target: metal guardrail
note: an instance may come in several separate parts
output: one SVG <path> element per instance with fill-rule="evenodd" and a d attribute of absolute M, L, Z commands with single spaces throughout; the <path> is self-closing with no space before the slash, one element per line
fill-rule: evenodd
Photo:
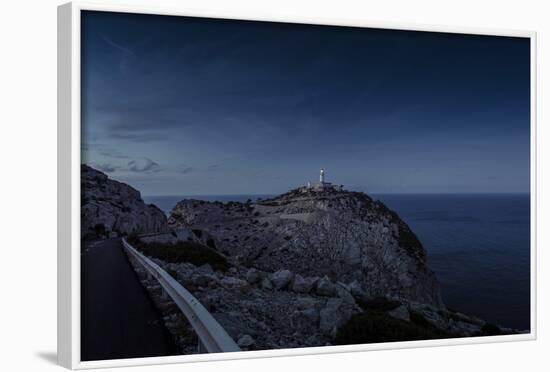
<path fill-rule="evenodd" d="M 167 295 L 169 295 L 183 313 L 199 337 L 199 352 L 204 348 L 209 353 L 241 351 L 239 347 L 223 328 L 195 297 L 178 282 L 158 265 L 138 251 L 133 247 L 123 238 L 122 240 L 124 248 L 133 257 L 146 269 L 149 274 L 155 277 Z"/>

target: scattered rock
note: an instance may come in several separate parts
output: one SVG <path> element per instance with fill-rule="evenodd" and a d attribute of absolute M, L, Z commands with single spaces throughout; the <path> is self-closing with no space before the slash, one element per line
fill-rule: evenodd
<path fill-rule="evenodd" d="M 260 281 L 262 276 L 261 275 L 260 271 L 254 268 L 250 268 L 247 273 L 246 276 L 247 283 L 254 284 Z"/>
<path fill-rule="evenodd" d="M 335 285 L 333 284 L 327 276 L 325 276 L 317 282 L 316 291 L 317 294 L 323 296 L 327 296 L 332 297 L 336 296 L 337 292 Z"/>
<path fill-rule="evenodd" d="M 317 326 L 319 319 L 319 313 L 316 309 L 312 308 L 307 309 L 294 311 L 291 316 L 291 320 L 293 327 L 297 328 L 306 327 Z"/>
<path fill-rule="evenodd" d="M 405 320 L 406 322 L 410 321 L 410 316 L 409 311 L 408 311 L 406 306 L 402 305 L 401 305 L 396 308 L 388 312 L 388 315 L 393 317 L 397 319 Z"/>
<path fill-rule="evenodd" d="M 218 280 L 215 275 L 209 274 L 196 273 L 191 276 L 191 281 L 195 286 L 200 287 L 207 287 L 213 285 L 215 285 L 218 281 Z"/>
<path fill-rule="evenodd" d="M 200 270 L 206 273 L 210 274 L 214 273 L 214 271 L 211 266 L 211 265 L 207 263 L 199 267 Z"/>
<path fill-rule="evenodd" d="M 237 342 L 238 346 L 243 348 L 247 348 L 250 347 L 255 344 L 255 341 L 250 335 L 246 334 L 239 338 L 239 339 Z"/>
<path fill-rule="evenodd" d="M 315 285 L 317 283 L 318 279 L 317 277 L 307 277 L 305 278 L 298 274 L 296 274 L 293 281 L 292 285 L 292 289 L 294 292 L 301 293 L 307 293 L 311 292 L 311 291 Z"/>
<path fill-rule="evenodd" d="M 270 275 L 270 279 L 275 289 L 280 290 L 285 288 L 291 281 L 293 277 L 293 274 L 288 270 L 280 270 Z"/>
<path fill-rule="evenodd" d="M 347 288 L 339 283 L 338 283 L 334 286 L 336 290 L 336 292 L 338 297 L 342 298 L 345 303 L 351 306 L 355 306 L 356 303 L 354 298 L 347 289 Z"/>
<path fill-rule="evenodd" d="M 320 312 L 320 327 L 321 331 L 327 334 L 334 336 L 338 328 L 344 324 L 352 315 L 352 309 L 350 306 L 346 306 L 343 299 L 339 298 L 332 298 L 327 301 L 326 305 Z"/>
<path fill-rule="evenodd" d="M 273 287 L 272 283 L 269 278 L 266 277 L 262 279 L 261 284 L 262 289 L 266 289 L 269 290 L 273 289 Z"/>
<path fill-rule="evenodd" d="M 356 280 L 355 280 L 349 284 L 348 285 L 350 292 L 354 297 L 359 298 L 365 298 L 366 296 L 366 294 L 360 283 Z"/>
<path fill-rule="evenodd" d="M 244 280 L 229 276 L 225 276 L 221 281 L 221 285 L 229 289 L 233 289 L 240 288 L 238 289 L 246 288 L 249 286 L 248 282 Z"/>
<path fill-rule="evenodd" d="M 302 310 L 312 308 L 318 303 L 317 301 L 310 297 L 300 297 L 296 299 L 295 304 L 298 309 Z"/>

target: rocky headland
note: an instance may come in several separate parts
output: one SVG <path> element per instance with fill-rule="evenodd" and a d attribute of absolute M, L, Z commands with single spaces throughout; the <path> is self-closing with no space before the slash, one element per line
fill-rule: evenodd
<path fill-rule="evenodd" d="M 167 220 L 165 214 L 157 206 L 145 204 L 139 191 L 128 185 L 111 179 L 105 174 L 84 164 L 81 167 L 81 237 L 86 238 L 113 237 L 127 235 L 133 233 L 149 233 L 167 231 Z"/>
<path fill-rule="evenodd" d="M 433 272 L 428 268 L 425 249 L 406 223 L 384 205 L 363 193 L 333 190 L 304 192 L 298 189 L 271 199 L 258 202 L 242 203 L 232 202 L 226 203 L 185 200 L 178 203 L 171 212 L 168 222 L 171 229 L 188 228 L 199 234 L 198 238 L 205 243 L 209 241 L 236 266 L 242 265 L 270 272 L 287 269 L 304 277 L 327 277 L 334 281 L 349 283 L 357 282 L 369 297 L 383 296 L 408 302 L 417 302 L 444 309 L 437 280 Z"/>
<path fill-rule="evenodd" d="M 406 223 L 383 204 L 362 193 L 331 189 L 320 191 L 297 189 L 271 199 L 245 203 L 233 202 L 223 203 L 198 200 L 182 200 L 173 209 L 168 220 L 170 233 L 133 238 L 133 244 L 162 267 L 198 298 L 243 349 L 250 350 L 459 337 L 505 334 L 516 332 L 490 324 L 480 319 L 447 309 L 443 303 L 435 274 L 429 269 L 425 249 Z M 159 296 L 158 284 L 142 276 L 143 282 L 165 315 L 165 322 L 184 351 L 189 353 L 188 342 L 192 330 L 170 300 Z M 202 248 L 203 254 L 196 254 Z"/>
<path fill-rule="evenodd" d="M 175 205 L 168 219 L 155 205 L 145 205 L 138 190 L 109 178 L 104 174 L 83 164 L 82 169 L 82 238 L 126 236 L 130 244 L 152 259 L 194 295 L 211 313 L 244 350 L 284 348 L 506 334 L 516 332 L 449 309 L 443 303 L 437 278 L 429 268 L 425 249 L 412 230 L 397 214 L 364 193 L 347 191 L 331 187 L 322 189 L 299 188 L 267 200 L 222 203 L 190 199 L 182 200 Z M 130 259 L 142 283 L 162 313 L 165 324 L 172 334 L 182 353 L 196 353 L 196 336 L 186 319 L 169 297 L 163 296 L 159 283 L 148 277 L 140 266 Z"/>

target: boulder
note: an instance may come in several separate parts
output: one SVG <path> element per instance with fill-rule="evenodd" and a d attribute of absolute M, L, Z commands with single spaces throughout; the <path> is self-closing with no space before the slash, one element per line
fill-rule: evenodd
<path fill-rule="evenodd" d="M 344 302 L 348 305 L 353 306 L 355 306 L 356 302 L 354 298 L 347 289 L 347 288 L 339 283 L 338 282 L 335 286 L 336 292 L 338 297 L 342 298 Z"/>
<path fill-rule="evenodd" d="M 249 335 L 247 333 L 239 338 L 237 342 L 238 346 L 244 348 L 248 348 L 255 344 L 255 340 Z"/>
<path fill-rule="evenodd" d="M 302 327 L 306 327 L 317 326 L 319 319 L 319 312 L 314 308 L 310 308 L 303 310 L 296 310 L 291 314 L 291 318 L 292 326 L 296 328 Z"/>
<path fill-rule="evenodd" d="M 317 282 L 316 291 L 317 294 L 322 296 L 326 296 L 333 297 L 337 295 L 337 291 L 335 286 L 330 280 L 327 276 L 325 276 Z"/>
<path fill-rule="evenodd" d="M 326 305 L 320 312 L 320 322 L 319 326 L 322 332 L 329 335 L 334 336 L 336 333 L 337 329 L 341 326 L 351 318 L 353 312 L 351 307 L 345 304 L 344 300 L 340 298 L 332 298 L 327 301 Z"/>
<path fill-rule="evenodd" d="M 300 297 L 295 300 L 295 304 L 298 309 L 302 310 L 311 308 L 315 307 L 318 302 L 314 299 L 310 297 Z"/>
<path fill-rule="evenodd" d="M 406 306 L 402 305 L 401 305 L 396 308 L 388 312 L 388 315 L 393 317 L 397 319 L 405 320 L 406 321 L 410 321 L 410 316 L 409 311 L 408 311 Z"/>
<path fill-rule="evenodd" d="M 214 273 L 214 271 L 211 266 L 211 265 L 207 263 L 199 267 L 200 270 L 206 273 L 210 274 Z"/>
<path fill-rule="evenodd" d="M 261 284 L 262 289 L 270 290 L 274 288 L 273 287 L 272 283 L 269 278 L 266 277 L 262 279 Z"/>
<path fill-rule="evenodd" d="M 247 281 L 233 277 L 229 276 L 225 276 L 220 282 L 222 286 L 228 289 L 240 289 L 249 287 L 249 285 Z"/>
<path fill-rule="evenodd" d="M 360 283 L 356 280 L 355 280 L 347 285 L 352 295 L 357 298 L 364 298 L 366 297 L 366 293 Z"/>
<path fill-rule="evenodd" d="M 311 291 L 319 279 L 315 277 L 307 277 L 305 278 L 298 274 L 296 274 L 293 281 L 291 288 L 294 292 L 301 293 L 307 293 L 311 292 Z"/>
<path fill-rule="evenodd" d="M 481 331 L 481 327 L 475 324 L 470 323 L 461 321 L 456 321 L 452 319 L 449 319 L 447 329 L 453 333 L 468 337 L 469 336 L 473 336 L 477 334 Z"/>
<path fill-rule="evenodd" d="M 275 289 L 279 290 L 283 289 L 288 286 L 288 285 L 291 281 L 293 278 L 293 273 L 288 270 L 280 270 L 270 275 L 270 279 Z"/>
<path fill-rule="evenodd" d="M 248 283 L 253 284 L 254 284 L 260 281 L 262 277 L 261 272 L 254 268 L 250 268 L 246 274 L 246 279 Z"/>
<path fill-rule="evenodd" d="M 213 286 L 217 284 L 218 280 L 215 275 L 210 274 L 196 273 L 192 275 L 191 274 L 190 280 L 195 286 L 200 287 L 204 287 Z"/>

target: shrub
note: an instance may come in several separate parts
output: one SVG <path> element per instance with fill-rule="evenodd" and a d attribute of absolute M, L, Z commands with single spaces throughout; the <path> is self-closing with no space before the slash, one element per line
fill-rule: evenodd
<path fill-rule="evenodd" d="M 489 323 L 485 323 L 482 327 L 481 329 L 482 335 L 487 336 L 501 335 L 502 333 L 501 329 L 497 326 L 493 324 Z"/>
<path fill-rule="evenodd" d="M 346 324 L 339 329 L 335 338 L 335 344 L 339 345 L 372 343 L 432 339 L 446 338 L 450 336 L 443 332 L 433 328 L 420 326 L 417 324 L 394 318 L 383 312 L 377 311 L 366 311 L 366 312 L 354 315 Z"/>
<path fill-rule="evenodd" d="M 375 297 L 377 298 L 370 299 L 366 301 L 359 301 L 359 305 L 365 310 L 384 312 L 390 311 L 398 307 L 401 304 L 397 301 L 390 300 L 384 297 Z"/>
<path fill-rule="evenodd" d="M 106 230 L 104 224 L 96 224 L 94 227 L 94 231 L 96 236 L 99 237 L 104 236 L 106 232 Z"/>
<path fill-rule="evenodd" d="M 206 264 L 210 264 L 214 270 L 227 271 L 229 265 L 225 257 L 219 254 L 212 248 L 195 241 L 180 241 L 176 243 L 158 243 L 156 242 L 146 243 L 142 241 L 135 235 L 128 237 L 128 242 L 145 255 L 163 260 L 163 261 L 172 263 L 187 262 L 199 266 Z"/>
<path fill-rule="evenodd" d="M 207 239 L 206 244 L 209 247 L 215 250 L 216 250 L 216 246 L 214 240 L 210 238 L 211 239 Z"/>
<path fill-rule="evenodd" d="M 202 230 L 198 229 L 192 229 L 192 232 L 200 239 L 202 236 Z"/>
<path fill-rule="evenodd" d="M 431 325 L 425 317 L 419 313 L 412 311 L 409 313 L 411 322 L 420 326 L 427 328 L 431 326 Z"/>

